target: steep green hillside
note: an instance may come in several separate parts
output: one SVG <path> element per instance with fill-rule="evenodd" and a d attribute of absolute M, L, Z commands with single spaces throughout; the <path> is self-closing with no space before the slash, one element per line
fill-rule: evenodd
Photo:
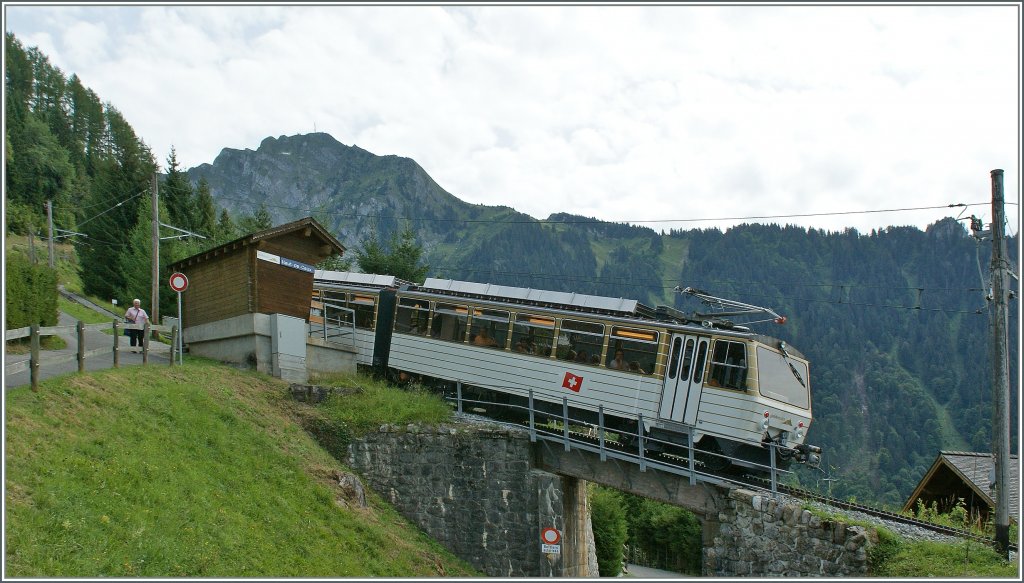
<path fill-rule="evenodd" d="M 369 492 L 370 508 L 361 509 L 351 504 L 337 486 L 336 472 L 347 470 L 319 446 L 301 427 L 319 411 L 286 398 L 286 383 L 261 375 L 203 361 L 191 361 L 183 367 L 139 367 L 64 377 L 43 383 L 40 392 L 11 388 L 6 397 L 6 577 L 409 577 L 474 576 L 473 571 L 429 539 Z M 367 412 L 382 402 L 374 396 L 365 407 Z"/>

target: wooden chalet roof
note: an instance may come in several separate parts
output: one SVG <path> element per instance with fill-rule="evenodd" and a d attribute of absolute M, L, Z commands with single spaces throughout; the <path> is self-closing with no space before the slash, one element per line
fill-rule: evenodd
<path fill-rule="evenodd" d="M 171 265 L 172 269 L 191 262 L 204 261 L 209 258 L 219 255 L 227 251 L 284 235 L 294 232 L 309 229 L 310 235 L 314 235 L 324 242 L 325 250 L 324 256 L 328 256 L 336 252 L 340 255 L 344 253 L 345 247 L 317 221 L 311 217 L 306 217 L 295 221 L 270 228 L 262 231 L 254 232 L 219 246 L 180 260 Z"/>
<path fill-rule="evenodd" d="M 941 451 L 935 461 L 904 505 L 903 511 L 913 510 L 917 499 L 930 490 L 936 489 L 936 484 L 932 483 L 936 476 L 953 474 L 979 498 L 992 508 L 995 508 L 994 491 L 990 487 L 994 470 L 994 463 L 991 453 L 981 452 Z M 1009 513 L 1012 521 L 1016 521 L 1019 514 L 1020 468 L 1018 455 L 1011 455 L 1012 466 L 1010 470 L 1011 478 L 1014 482 L 1009 489 Z"/>

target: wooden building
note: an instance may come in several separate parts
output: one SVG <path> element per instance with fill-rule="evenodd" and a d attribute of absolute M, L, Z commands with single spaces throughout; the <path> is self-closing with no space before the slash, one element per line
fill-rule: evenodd
<path fill-rule="evenodd" d="M 174 263 L 170 266 L 173 271 L 184 273 L 189 280 L 189 287 L 183 294 L 183 327 L 192 327 L 245 314 L 283 314 L 307 320 L 309 316 L 315 264 L 333 255 L 342 255 L 346 248 L 311 216 L 302 219 L 248 235 Z"/>
<path fill-rule="evenodd" d="M 956 506 L 958 500 L 962 499 L 965 507 L 984 524 L 995 510 L 995 491 L 991 487 L 994 477 L 994 463 L 991 453 L 948 451 L 941 451 L 903 507 L 904 512 L 916 510 L 918 499 L 928 508 L 934 503 L 940 513 L 946 513 Z M 1015 482 L 1009 486 L 1010 502 L 1009 514 L 1012 522 L 1016 523 L 1019 511 L 1019 456 L 1011 455 L 1012 466 L 1010 473 Z"/>

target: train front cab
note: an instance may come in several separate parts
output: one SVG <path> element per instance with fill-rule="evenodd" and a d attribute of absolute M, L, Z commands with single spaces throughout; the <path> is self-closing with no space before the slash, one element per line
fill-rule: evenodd
<path fill-rule="evenodd" d="M 692 431 L 696 448 L 733 458 L 732 465 L 760 470 L 771 463 L 768 441 L 776 444 L 776 466 L 784 469 L 793 461 L 816 461 L 811 448 L 802 444 L 811 420 L 810 393 L 807 361 L 786 352 L 784 343 L 761 337 L 756 339 L 685 333 L 673 333 L 671 339 L 657 421 L 651 431 L 652 438 L 684 446 L 686 434 Z M 704 456 L 705 463 L 717 470 L 731 464 L 722 457 Z"/>

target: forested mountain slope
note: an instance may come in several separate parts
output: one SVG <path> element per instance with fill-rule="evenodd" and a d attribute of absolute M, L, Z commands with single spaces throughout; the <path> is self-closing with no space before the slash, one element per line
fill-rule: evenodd
<path fill-rule="evenodd" d="M 991 450 L 991 403 L 988 318 L 978 270 L 979 262 L 986 274 L 991 243 L 976 241 L 952 218 L 937 222 L 923 232 L 916 228 L 894 227 L 862 235 L 852 230 L 837 234 L 792 227 L 746 225 L 721 233 L 715 230 L 673 233 L 690 241 L 689 259 L 679 275 L 682 282 L 771 307 L 791 317 L 785 326 L 774 326 L 773 333 L 799 347 L 811 360 L 815 421 L 810 434 L 827 449 L 823 469 L 840 478 L 833 491 L 863 499 L 902 503 L 941 449 Z M 1011 378 L 1016 379 L 1019 360 L 1012 360 Z M 1011 310 L 1012 329 L 1016 331 L 1017 311 Z M 1014 333 L 1010 353 L 1018 354 Z"/>

